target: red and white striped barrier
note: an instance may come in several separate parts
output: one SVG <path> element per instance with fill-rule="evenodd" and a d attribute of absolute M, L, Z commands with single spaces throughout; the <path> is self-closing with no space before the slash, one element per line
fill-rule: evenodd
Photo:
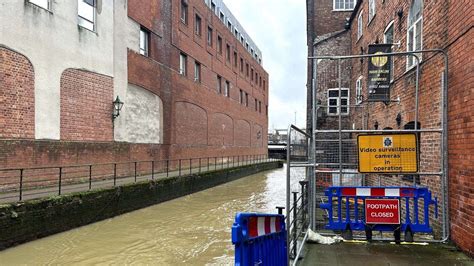
<path fill-rule="evenodd" d="M 273 233 L 281 232 L 281 224 L 280 217 L 271 217 L 265 216 L 257 217 L 259 216 L 255 216 L 253 217 L 249 217 L 248 222 L 248 233 L 249 237 L 257 237 L 270 234 Z"/>
<path fill-rule="evenodd" d="M 342 196 L 350 196 L 354 197 L 358 196 L 365 197 L 413 197 L 415 189 L 405 188 L 372 188 L 366 187 L 368 188 L 363 188 L 343 187 L 341 191 Z"/>

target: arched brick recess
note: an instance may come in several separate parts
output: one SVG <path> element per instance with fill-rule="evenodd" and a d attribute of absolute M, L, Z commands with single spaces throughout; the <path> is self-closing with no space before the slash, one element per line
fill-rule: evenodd
<path fill-rule="evenodd" d="M 157 144 L 162 143 L 163 135 L 163 104 L 161 98 L 157 95 L 141 87 L 132 84 L 128 84 L 125 112 L 128 135 L 128 141 L 134 143 L 152 143 Z"/>
<path fill-rule="evenodd" d="M 112 107 L 113 109 L 113 79 L 110 77 L 91 72 L 75 69 L 67 69 L 62 73 L 60 86 L 61 92 L 61 100 L 60 98 L 61 111 L 60 120 L 61 140 L 113 141 Z"/>
<path fill-rule="evenodd" d="M 235 135 L 234 133 L 235 139 L 235 146 L 246 147 L 250 147 L 251 145 L 251 129 L 250 124 L 248 121 L 242 120 L 237 120 L 235 123 Z"/>
<path fill-rule="evenodd" d="M 18 53 L 0 46 L 0 138 L 21 138 L 34 139 L 35 115 L 34 74 L 34 70 L 30 61 L 24 56 Z"/>
<path fill-rule="evenodd" d="M 231 117 L 225 114 L 221 113 L 215 113 L 210 116 L 209 123 L 209 145 L 214 146 L 234 146 L 234 134 L 233 121 Z"/>
<path fill-rule="evenodd" d="M 176 114 L 176 144 L 183 145 L 207 145 L 208 133 L 207 135 L 208 123 L 207 114 L 205 110 L 197 105 L 191 103 L 185 102 L 176 102 L 175 106 Z"/>

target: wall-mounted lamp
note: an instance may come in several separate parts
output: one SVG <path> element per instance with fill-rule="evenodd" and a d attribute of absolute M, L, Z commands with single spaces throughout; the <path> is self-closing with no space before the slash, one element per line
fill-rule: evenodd
<path fill-rule="evenodd" d="M 400 113 L 398 113 L 396 119 L 397 126 L 400 127 L 401 125 L 402 117 Z"/>
<path fill-rule="evenodd" d="M 401 7 L 397 12 L 397 16 L 401 19 L 403 16 L 403 10 Z"/>
<path fill-rule="evenodd" d="M 112 115 L 113 119 L 114 119 L 120 115 L 120 112 L 124 104 L 120 99 L 118 95 L 115 100 L 114 102 L 113 100 L 113 106 L 114 106 L 113 110 L 113 114 Z"/>
<path fill-rule="evenodd" d="M 377 130 L 378 130 L 379 125 L 378 121 L 375 121 L 374 125 L 374 129 Z"/>

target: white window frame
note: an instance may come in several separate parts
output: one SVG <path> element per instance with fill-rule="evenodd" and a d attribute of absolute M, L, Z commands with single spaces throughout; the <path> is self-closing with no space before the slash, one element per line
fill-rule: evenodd
<path fill-rule="evenodd" d="M 139 47 L 139 53 L 144 56 L 148 57 L 149 55 L 149 49 L 150 33 L 149 31 L 142 27 L 140 28 Z"/>
<path fill-rule="evenodd" d="M 340 100 L 345 99 L 347 100 L 347 105 L 341 105 L 341 109 L 343 107 L 347 107 L 347 111 L 346 113 L 342 113 L 340 114 L 344 116 L 349 115 L 350 111 L 350 92 L 349 88 L 341 88 L 340 91 L 347 91 L 347 96 L 341 97 L 340 98 L 339 92 L 339 88 L 332 88 L 327 90 L 327 112 L 328 116 L 334 116 L 339 115 L 339 110 Z M 330 90 L 331 91 L 338 91 L 338 96 L 336 97 L 329 97 Z M 330 100 L 333 100 L 336 99 L 336 105 L 330 105 Z M 330 113 L 330 108 L 334 108 L 335 107 L 336 109 L 336 113 Z"/>
<path fill-rule="evenodd" d="M 183 53 L 180 53 L 180 57 L 179 74 L 185 76 L 186 76 L 187 68 L 187 55 Z"/>
<path fill-rule="evenodd" d="M 221 94 L 222 92 L 222 77 L 218 75 L 217 76 L 217 90 L 218 94 Z"/>
<path fill-rule="evenodd" d="M 357 40 L 359 40 L 363 35 L 363 11 L 361 11 L 358 16 L 357 33 Z"/>
<path fill-rule="evenodd" d="M 29 3 L 36 6 L 44 9 L 50 11 L 51 9 L 51 4 L 50 0 L 28 0 Z"/>
<path fill-rule="evenodd" d="M 355 4 L 357 0 L 339 0 L 341 1 L 343 1 L 344 8 L 336 8 L 336 1 L 338 1 L 338 0 L 333 0 L 333 11 L 352 11 L 354 9 L 355 5 Z M 350 7 L 350 3 L 352 2 L 352 7 Z"/>
<path fill-rule="evenodd" d="M 393 20 L 389 22 L 384 31 L 384 43 L 387 44 L 387 33 L 391 28 L 392 30 L 392 40 L 391 44 L 395 43 L 394 42 L 394 33 L 395 35 L 394 26 L 394 20 Z M 391 70 L 390 77 L 390 82 L 393 82 L 394 80 L 394 71 L 395 67 L 394 66 L 394 56 L 390 57 Z M 393 48 L 393 45 L 392 46 Z"/>
<path fill-rule="evenodd" d="M 407 26 L 407 52 L 417 51 L 416 50 L 416 34 L 419 30 L 420 38 L 420 50 L 424 49 L 423 48 L 423 0 L 420 0 L 422 4 L 421 7 L 421 16 L 412 23 L 411 24 L 411 19 L 410 17 L 411 9 L 415 6 L 411 5 L 408 13 Z M 416 65 L 416 61 L 415 57 L 411 56 L 407 56 L 406 67 L 407 71 L 415 67 Z M 412 47 L 410 47 L 410 32 L 413 31 Z M 422 58 L 422 54 L 418 53 L 417 55 L 421 63 Z M 416 0 L 412 2 L 413 5 Z"/>
<path fill-rule="evenodd" d="M 182 23 L 187 24 L 188 22 L 188 9 L 189 11 L 188 5 L 185 1 L 181 0 L 180 13 L 180 19 Z"/>
<path fill-rule="evenodd" d="M 201 80 L 201 64 L 197 61 L 195 61 L 194 72 L 194 80 L 195 82 L 199 82 L 200 84 Z"/>
<path fill-rule="evenodd" d="M 207 44 L 212 47 L 213 45 L 213 30 L 212 28 L 208 26 L 207 39 Z"/>
<path fill-rule="evenodd" d="M 81 27 L 91 31 L 95 31 L 96 29 L 96 8 L 97 0 L 93 0 L 93 6 L 89 5 L 88 3 L 84 2 L 86 0 L 79 0 L 77 1 L 78 5 L 78 25 Z"/>
<path fill-rule="evenodd" d="M 368 3 L 368 21 L 369 25 L 370 23 L 375 16 L 376 14 L 376 0 L 369 0 Z"/>
<path fill-rule="evenodd" d="M 219 18 L 224 24 L 225 22 L 225 15 L 221 10 L 219 14 Z"/>
<path fill-rule="evenodd" d="M 195 14 L 195 34 L 199 36 L 202 36 L 202 20 L 201 16 L 200 16 L 197 14 Z"/>
<path fill-rule="evenodd" d="M 355 89 L 356 95 L 356 105 L 358 105 L 362 103 L 363 101 L 362 86 L 362 82 L 363 76 L 360 76 L 356 81 Z"/>

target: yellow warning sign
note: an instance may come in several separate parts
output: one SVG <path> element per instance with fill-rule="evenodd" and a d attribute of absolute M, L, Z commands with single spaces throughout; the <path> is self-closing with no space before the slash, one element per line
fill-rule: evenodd
<path fill-rule="evenodd" d="M 417 152 L 417 139 L 415 134 L 393 134 L 389 135 L 358 135 L 358 146 L 359 172 L 364 173 L 415 173 L 418 171 Z"/>

